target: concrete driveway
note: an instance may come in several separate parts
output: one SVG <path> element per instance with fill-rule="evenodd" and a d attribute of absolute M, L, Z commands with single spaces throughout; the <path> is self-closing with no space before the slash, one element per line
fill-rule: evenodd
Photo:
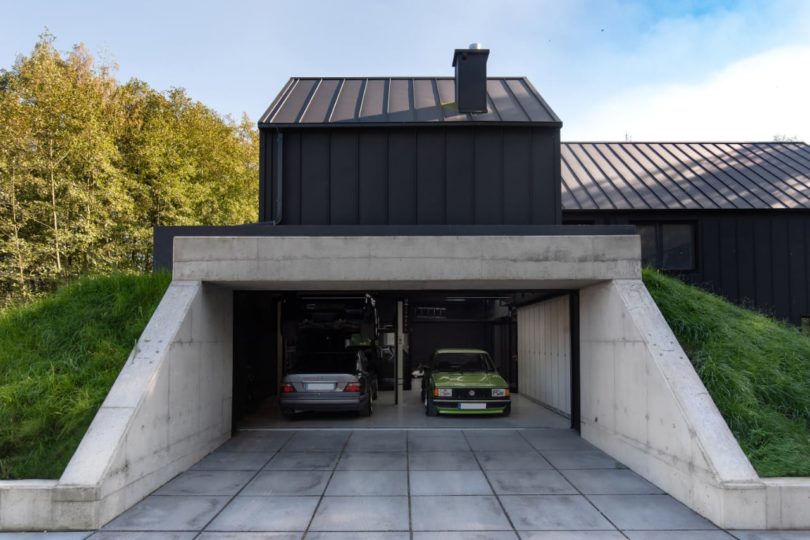
<path fill-rule="evenodd" d="M 560 539 L 728 539 L 733 538 L 589 444 L 568 429 L 412 429 L 243 431 L 216 451 L 89 537 L 95 540 L 148 538 L 201 539 L 447 539 Z M 767 538 L 740 533 L 739 539 Z"/>

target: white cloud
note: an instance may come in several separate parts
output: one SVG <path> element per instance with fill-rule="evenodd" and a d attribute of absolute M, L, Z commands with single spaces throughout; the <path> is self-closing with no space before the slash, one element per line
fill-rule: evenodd
<path fill-rule="evenodd" d="M 703 80 L 688 84 L 655 84 L 635 87 L 603 100 L 567 121 L 563 133 L 564 140 L 624 140 L 626 132 L 634 140 L 751 140 L 768 141 L 778 134 L 810 142 L 810 46 L 786 46 L 772 49 L 732 63 Z"/>

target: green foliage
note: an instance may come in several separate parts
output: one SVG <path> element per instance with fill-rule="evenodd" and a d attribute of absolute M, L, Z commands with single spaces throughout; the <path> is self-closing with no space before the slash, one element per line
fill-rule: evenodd
<path fill-rule="evenodd" d="M 98 65 L 81 44 L 64 55 L 54 48 L 52 35 L 43 35 L 29 56 L 20 57 L 11 69 L 0 71 L 0 304 L 53 289 L 56 284 L 84 274 L 118 270 L 150 270 L 153 225 L 236 224 L 257 220 L 258 180 L 258 132 L 245 117 L 239 124 L 190 99 L 181 88 L 159 93 L 137 79 L 120 85 L 115 79 L 113 66 Z"/>
<path fill-rule="evenodd" d="M 0 478 L 58 478 L 75 450 L 168 285 L 171 276 L 164 273 L 138 275 L 118 273 L 109 276 L 83 278 L 46 297 L 21 305 L 4 308 L 0 313 Z"/>
<path fill-rule="evenodd" d="M 762 314 L 738 307 L 719 297 L 646 268 L 643 275 L 646 285 L 697 371 L 732 431 L 759 474 L 764 477 L 781 476 L 810 476 L 810 339 L 791 326 L 774 320 Z"/>

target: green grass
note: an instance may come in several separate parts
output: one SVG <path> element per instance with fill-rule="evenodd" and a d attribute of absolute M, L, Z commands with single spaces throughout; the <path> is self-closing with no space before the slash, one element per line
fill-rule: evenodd
<path fill-rule="evenodd" d="M 794 328 L 759 313 L 738 307 L 719 297 L 646 268 L 642 278 L 741 446 L 760 476 L 810 476 L 810 339 Z"/>
<path fill-rule="evenodd" d="M 25 305 L 10 306 L 0 311 L 0 479 L 35 478 L 59 478 L 168 285 L 171 277 L 167 274 L 116 274 L 112 276 L 83 278 L 45 297 L 33 300 Z"/>

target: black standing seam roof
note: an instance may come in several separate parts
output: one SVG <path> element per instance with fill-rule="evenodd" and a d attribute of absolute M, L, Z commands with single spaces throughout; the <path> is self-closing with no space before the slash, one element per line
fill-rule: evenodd
<path fill-rule="evenodd" d="M 763 143 L 577 142 L 561 143 L 562 205 L 564 210 L 729 210 L 810 209 L 810 146 L 805 143 Z"/>
<path fill-rule="evenodd" d="M 525 77 L 496 77 L 487 79 L 487 93 L 488 111 L 484 113 L 459 113 L 455 103 L 455 83 L 453 77 L 391 77 L 317 78 L 297 77 L 290 79 L 259 121 L 259 128 L 276 127 L 358 126 L 403 124 L 408 125 L 434 125 L 438 123 L 537 125 L 559 127 L 563 124 L 542 97 Z"/>

